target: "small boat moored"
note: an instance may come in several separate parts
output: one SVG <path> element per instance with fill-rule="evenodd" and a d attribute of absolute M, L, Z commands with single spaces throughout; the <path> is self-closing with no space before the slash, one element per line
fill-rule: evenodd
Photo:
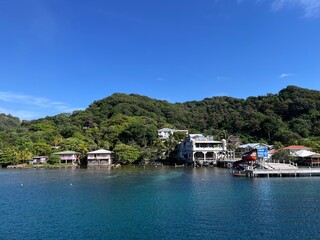
<path fill-rule="evenodd" d="M 246 177 L 246 175 L 245 171 L 233 171 L 232 174 L 233 176 L 238 177 Z"/>

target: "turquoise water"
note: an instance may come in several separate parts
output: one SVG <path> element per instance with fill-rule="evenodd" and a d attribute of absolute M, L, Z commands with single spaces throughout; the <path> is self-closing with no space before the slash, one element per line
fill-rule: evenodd
<path fill-rule="evenodd" d="M 282 178 L 260 178 L 252 179 L 231 177 L 227 169 L 211 168 L 184 168 L 156 167 L 141 168 L 128 167 L 117 170 L 95 169 L 40 169 L 18 170 L 6 169 L 0 170 L 0 239 L 169 239 L 319 239 L 320 227 L 320 177 Z"/>

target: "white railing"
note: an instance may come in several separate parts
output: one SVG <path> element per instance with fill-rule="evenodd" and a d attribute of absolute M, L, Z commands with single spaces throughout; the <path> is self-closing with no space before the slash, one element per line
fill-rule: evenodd
<path fill-rule="evenodd" d="M 93 157 L 95 156 L 88 156 L 87 158 L 89 161 L 89 159 L 91 160 L 98 159 L 96 160 L 107 159 L 107 160 L 111 157 L 107 156 L 99 156 Z"/>

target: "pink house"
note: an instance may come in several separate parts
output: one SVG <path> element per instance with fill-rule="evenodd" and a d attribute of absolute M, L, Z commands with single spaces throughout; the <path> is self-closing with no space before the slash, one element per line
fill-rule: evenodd
<path fill-rule="evenodd" d="M 58 155 L 60 158 L 60 163 L 67 163 L 78 164 L 79 160 L 80 154 L 74 151 L 61 151 L 63 152 L 58 152 L 54 153 L 54 155 Z"/>

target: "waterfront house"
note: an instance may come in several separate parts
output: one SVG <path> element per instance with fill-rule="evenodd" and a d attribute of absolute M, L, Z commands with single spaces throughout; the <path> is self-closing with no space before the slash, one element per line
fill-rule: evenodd
<path fill-rule="evenodd" d="M 53 153 L 54 155 L 58 155 L 60 158 L 60 163 L 67 163 L 78 164 L 80 155 L 78 152 L 72 151 L 64 151 L 60 152 Z"/>
<path fill-rule="evenodd" d="M 104 149 L 100 149 L 95 151 L 89 152 L 87 154 L 87 160 L 88 166 L 105 165 L 111 165 L 112 163 L 112 151 L 106 150 Z"/>
<path fill-rule="evenodd" d="M 181 132 L 187 135 L 186 136 L 188 135 L 188 130 L 179 130 L 168 128 L 162 128 L 157 131 L 158 133 L 158 138 L 163 139 L 168 139 L 170 135 L 172 135 L 177 132 Z"/>
<path fill-rule="evenodd" d="M 311 151 L 311 148 L 309 147 L 298 145 L 293 145 L 286 147 L 281 149 L 281 150 L 285 150 L 286 151 L 291 155 L 293 155 L 298 152 L 302 150 L 306 150 Z"/>
<path fill-rule="evenodd" d="M 295 151 L 291 153 L 292 154 L 290 155 L 295 157 L 295 162 L 299 164 L 300 165 L 316 166 L 320 166 L 320 154 L 313 152 L 309 150 L 305 150 L 305 149 L 303 150 Z"/>
<path fill-rule="evenodd" d="M 49 158 L 48 156 L 36 156 L 32 158 L 33 159 L 29 161 L 29 164 L 46 164 Z"/>
<path fill-rule="evenodd" d="M 269 149 L 267 150 L 272 150 L 274 146 L 261 143 L 246 143 L 248 144 L 244 144 L 237 147 L 235 152 L 236 158 L 241 158 L 243 154 L 251 151 L 255 149 L 264 148 Z"/>
<path fill-rule="evenodd" d="M 316 154 L 316 153 L 309 150 L 298 150 L 300 151 L 296 151 L 292 153 L 291 152 L 291 156 L 300 157 L 298 158 L 303 158 L 311 155 Z"/>
<path fill-rule="evenodd" d="M 219 141 L 215 141 L 212 136 L 205 136 L 201 134 L 190 134 L 184 141 L 179 144 L 178 155 L 179 160 L 183 160 L 188 164 L 201 164 L 199 165 L 207 164 L 211 164 L 215 165 L 220 160 L 222 160 L 234 158 L 234 151 L 228 151 L 227 148 L 226 140 Z"/>
<path fill-rule="evenodd" d="M 314 166 L 320 166 L 320 154 L 316 153 L 305 157 L 304 159 L 304 163 L 305 165 Z"/>

